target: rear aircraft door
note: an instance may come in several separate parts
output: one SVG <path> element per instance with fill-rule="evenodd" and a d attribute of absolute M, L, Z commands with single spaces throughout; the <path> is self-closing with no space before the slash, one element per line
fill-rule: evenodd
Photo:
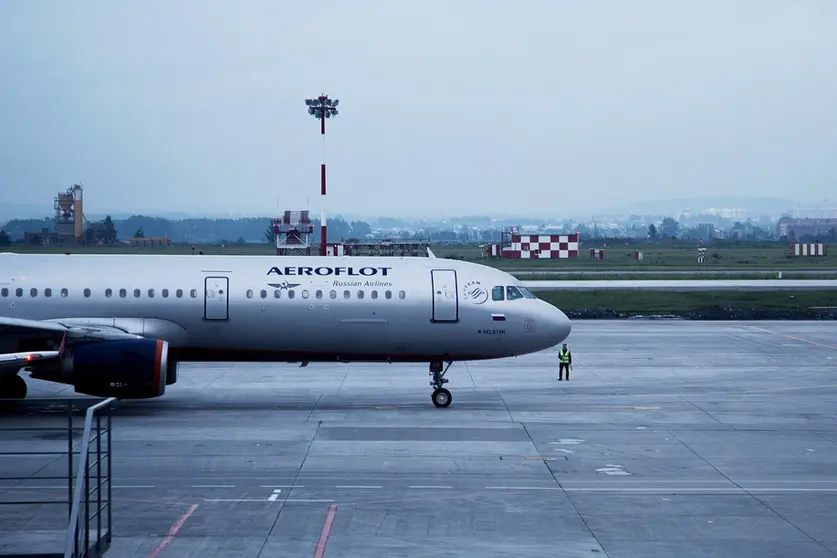
<path fill-rule="evenodd" d="M 204 316 L 206 320 L 216 320 L 221 321 L 229 319 L 229 292 L 228 294 L 229 281 L 227 277 L 205 277 Z"/>
<path fill-rule="evenodd" d="M 432 322 L 454 322 L 458 321 L 458 291 L 456 271 L 448 269 L 435 269 L 431 271 L 433 295 L 432 318 Z"/>

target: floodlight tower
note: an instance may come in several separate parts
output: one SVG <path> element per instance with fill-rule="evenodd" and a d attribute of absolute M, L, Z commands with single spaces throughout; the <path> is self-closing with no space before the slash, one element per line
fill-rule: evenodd
<path fill-rule="evenodd" d="M 327 232 L 325 207 L 326 185 L 326 150 L 325 137 L 326 129 L 325 122 L 327 118 L 335 117 L 338 113 L 337 107 L 340 100 L 333 100 L 324 94 L 314 99 L 306 99 L 305 103 L 308 107 L 308 113 L 316 118 L 320 120 L 321 133 L 323 145 L 323 151 L 321 167 L 321 235 L 320 252 L 324 257 L 327 253 Z"/>

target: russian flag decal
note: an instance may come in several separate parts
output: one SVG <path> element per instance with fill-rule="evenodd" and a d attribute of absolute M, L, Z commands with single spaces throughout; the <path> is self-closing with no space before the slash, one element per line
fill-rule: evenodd
<path fill-rule="evenodd" d="M 492 314 L 492 320 L 495 321 L 505 321 L 505 315 L 503 314 Z"/>

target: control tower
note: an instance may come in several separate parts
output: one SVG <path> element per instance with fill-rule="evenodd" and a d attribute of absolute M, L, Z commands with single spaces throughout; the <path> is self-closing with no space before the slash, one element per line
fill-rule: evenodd
<path fill-rule="evenodd" d="M 60 240 L 77 244 L 82 244 L 84 239 L 83 194 L 83 189 L 81 185 L 75 185 L 63 193 L 58 193 L 54 200 L 55 220 L 55 230 Z"/>

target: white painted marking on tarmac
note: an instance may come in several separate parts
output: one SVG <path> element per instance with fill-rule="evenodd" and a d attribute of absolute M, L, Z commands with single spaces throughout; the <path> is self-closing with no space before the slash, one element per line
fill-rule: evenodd
<path fill-rule="evenodd" d="M 276 501 L 279 496 L 280 492 L 281 494 L 281 489 L 275 489 L 271 495 L 268 499 L 268 501 Z"/>
<path fill-rule="evenodd" d="M 190 487 L 195 488 L 235 488 L 235 485 L 193 485 Z"/>
<path fill-rule="evenodd" d="M 381 486 L 374 486 L 368 485 L 364 486 L 362 485 L 336 485 L 335 488 L 352 489 L 380 489 L 383 487 Z"/>
<path fill-rule="evenodd" d="M 579 444 L 585 441 L 586 440 L 578 439 L 560 439 L 556 442 L 550 442 L 547 444 L 552 445 L 574 445 Z"/>
<path fill-rule="evenodd" d="M 263 488 L 304 488 L 304 485 L 261 485 L 258 487 Z"/>
<path fill-rule="evenodd" d="M 773 335 L 816 346 L 833 350 L 837 350 L 837 346 L 817 342 L 799 337 L 791 335 L 774 332 L 759 327 L 751 326 L 745 326 L 752 331 L 756 331 Z"/>
<path fill-rule="evenodd" d="M 490 490 L 563 490 L 559 487 L 512 487 L 494 486 L 484 487 Z"/>
<path fill-rule="evenodd" d="M 575 453 L 571 450 L 563 448 L 556 448 L 552 451 L 561 452 L 567 454 L 572 454 Z"/>
<path fill-rule="evenodd" d="M 112 486 L 112 488 L 117 489 L 145 489 L 156 488 L 156 486 L 154 485 L 116 485 Z"/>
<path fill-rule="evenodd" d="M 226 498 L 228 499 L 220 498 L 211 498 L 209 499 L 204 499 L 205 502 L 255 502 L 264 503 L 267 501 L 263 499 L 239 498 Z"/>
<path fill-rule="evenodd" d="M 624 470 L 623 466 L 619 465 L 610 464 L 606 464 L 605 467 L 596 469 L 596 472 L 604 473 L 608 475 L 630 475 L 630 473 Z"/>
<path fill-rule="evenodd" d="M 452 486 L 430 485 L 423 486 L 419 485 L 415 486 L 409 486 L 410 489 L 450 489 L 454 488 Z"/>
<path fill-rule="evenodd" d="M 334 502 L 334 500 L 330 499 L 288 499 L 284 501 L 287 503 L 323 503 Z"/>
<path fill-rule="evenodd" d="M 699 492 L 764 493 L 784 492 L 791 493 L 795 492 L 806 493 L 833 493 L 837 492 L 837 488 L 751 488 L 746 486 L 741 488 L 733 487 L 702 488 L 694 487 L 675 487 L 639 487 L 631 488 L 623 487 L 619 488 L 589 487 L 566 487 L 562 489 L 567 492 L 635 492 L 640 493 L 647 492 L 651 493 L 656 492 L 672 492 L 676 493 Z"/>

